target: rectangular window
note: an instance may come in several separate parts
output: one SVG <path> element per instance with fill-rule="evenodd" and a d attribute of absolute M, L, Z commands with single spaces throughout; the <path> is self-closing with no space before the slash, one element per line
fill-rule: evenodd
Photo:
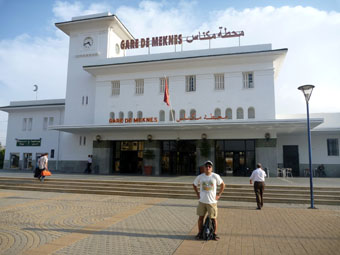
<path fill-rule="evenodd" d="M 167 78 L 160 78 L 160 93 L 164 93 L 165 89 L 165 79 L 167 81 L 168 87 L 169 89 L 169 79 Z"/>
<path fill-rule="evenodd" d="M 50 154 L 50 158 L 54 158 L 55 151 L 56 150 L 52 149 Z"/>
<path fill-rule="evenodd" d="M 88 105 L 88 96 L 86 96 L 86 105 Z"/>
<path fill-rule="evenodd" d="M 85 101 L 85 97 L 83 95 L 82 97 L 82 105 L 84 105 Z"/>
<path fill-rule="evenodd" d="M 47 130 L 48 124 L 48 119 L 49 118 L 45 117 L 43 119 L 43 130 Z"/>
<path fill-rule="evenodd" d="M 112 86 L 112 96 L 116 95 L 120 95 L 120 81 L 113 81 L 111 82 Z"/>
<path fill-rule="evenodd" d="M 328 156 L 339 156 L 339 146 L 338 139 L 327 139 L 327 144 Z"/>
<path fill-rule="evenodd" d="M 32 130 L 32 118 L 28 118 L 27 126 L 27 130 L 30 131 Z"/>
<path fill-rule="evenodd" d="M 253 72 L 246 72 L 244 73 L 243 74 L 243 84 L 244 88 L 254 88 L 254 85 Z"/>
<path fill-rule="evenodd" d="M 144 80 L 142 79 L 137 79 L 139 80 L 135 80 L 135 93 L 139 95 L 145 94 L 144 93 Z"/>
<path fill-rule="evenodd" d="M 49 117 L 49 121 L 48 125 L 51 126 L 54 124 L 54 117 Z"/>
<path fill-rule="evenodd" d="M 26 131 L 27 127 L 27 118 L 24 118 L 23 120 L 22 131 Z"/>
<path fill-rule="evenodd" d="M 80 136 L 79 139 L 79 144 L 81 147 L 82 143 L 82 136 Z"/>
<path fill-rule="evenodd" d="M 194 75 L 189 75 L 191 76 L 186 76 L 186 92 L 191 92 L 196 91 L 196 76 Z"/>
<path fill-rule="evenodd" d="M 86 145 L 86 136 L 84 136 L 83 141 L 83 145 Z"/>
<path fill-rule="evenodd" d="M 216 74 L 214 75 L 215 79 L 215 90 L 224 90 L 224 74 Z"/>

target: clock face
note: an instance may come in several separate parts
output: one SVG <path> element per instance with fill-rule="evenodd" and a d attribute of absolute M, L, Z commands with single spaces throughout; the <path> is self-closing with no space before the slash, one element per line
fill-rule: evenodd
<path fill-rule="evenodd" d="M 83 42 L 83 47 L 87 49 L 90 49 L 93 45 L 93 38 L 91 37 L 86 37 Z"/>
<path fill-rule="evenodd" d="M 120 48 L 119 44 L 116 44 L 115 47 L 116 54 L 119 54 L 120 50 Z"/>

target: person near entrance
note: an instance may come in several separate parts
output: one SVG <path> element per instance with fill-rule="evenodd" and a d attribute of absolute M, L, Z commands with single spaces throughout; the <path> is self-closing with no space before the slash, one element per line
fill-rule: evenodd
<path fill-rule="evenodd" d="M 86 173 L 91 174 L 92 170 L 91 168 L 92 164 L 92 155 L 88 155 L 87 169 L 86 167 L 85 172 Z"/>
<path fill-rule="evenodd" d="M 41 182 L 43 182 L 46 176 L 49 176 L 47 175 L 46 175 L 44 171 L 46 171 L 46 169 L 49 173 L 48 168 L 48 153 L 44 153 L 39 159 L 38 161 L 39 171 L 40 169 L 40 174 L 39 178 Z"/>
<path fill-rule="evenodd" d="M 256 197 L 257 206 L 257 210 L 261 210 L 261 209 L 263 206 L 263 195 L 265 184 L 265 177 L 267 176 L 265 172 L 262 168 L 262 166 L 259 162 L 257 165 L 257 169 L 255 169 L 252 173 L 250 177 L 250 183 L 251 185 L 254 181 L 254 190 Z"/>
<path fill-rule="evenodd" d="M 214 221 L 215 231 L 213 236 L 213 240 L 219 240 L 219 238 L 216 233 L 217 233 L 217 213 L 218 211 L 217 206 L 217 202 L 221 196 L 224 190 L 225 184 L 219 174 L 213 173 L 213 164 L 210 160 L 205 162 L 204 167 L 204 173 L 197 176 L 193 183 L 193 188 L 199 200 L 199 203 L 197 209 L 197 215 L 199 216 L 198 221 L 198 234 L 196 235 L 196 239 L 201 239 L 202 237 L 203 224 L 204 218 L 206 214 Z M 217 186 L 220 186 L 218 194 L 216 194 Z M 200 191 L 198 191 L 198 185 L 200 185 Z"/>

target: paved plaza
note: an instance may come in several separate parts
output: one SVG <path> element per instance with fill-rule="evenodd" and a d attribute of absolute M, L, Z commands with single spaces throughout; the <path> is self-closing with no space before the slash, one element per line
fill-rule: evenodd
<path fill-rule="evenodd" d="M 97 195 L 5 190 L 0 190 L 0 254 L 29 254 L 33 255 L 46 254 L 188 254 L 339 254 L 340 246 L 340 206 L 318 206 L 317 210 L 306 209 L 306 205 L 268 204 L 260 211 L 255 210 L 255 203 L 228 202 L 220 201 L 219 206 L 219 220 L 218 231 L 221 238 L 218 242 L 214 241 L 207 242 L 194 240 L 194 236 L 197 232 L 195 209 L 197 201 L 157 198 L 123 197 L 119 196 Z"/>

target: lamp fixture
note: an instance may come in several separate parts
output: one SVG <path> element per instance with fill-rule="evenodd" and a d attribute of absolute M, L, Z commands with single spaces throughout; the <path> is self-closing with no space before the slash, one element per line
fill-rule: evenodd
<path fill-rule="evenodd" d="M 207 134 L 206 133 L 202 133 L 201 135 L 201 139 L 206 140 L 207 138 Z"/>
<path fill-rule="evenodd" d="M 151 142 L 153 137 L 152 136 L 150 133 L 148 136 L 147 134 L 147 139 L 150 143 Z"/>
<path fill-rule="evenodd" d="M 101 136 L 100 135 L 96 135 L 96 141 L 99 142 L 101 141 Z"/>

